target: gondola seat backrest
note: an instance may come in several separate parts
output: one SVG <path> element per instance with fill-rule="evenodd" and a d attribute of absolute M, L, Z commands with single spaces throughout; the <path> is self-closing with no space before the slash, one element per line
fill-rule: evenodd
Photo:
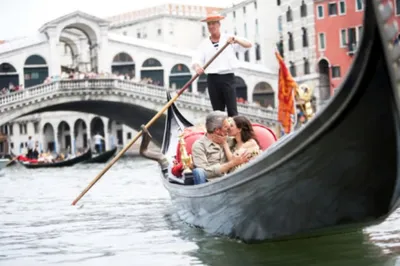
<path fill-rule="evenodd" d="M 261 149 L 261 150 L 265 151 L 267 149 L 274 143 L 277 141 L 277 138 L 274 132 L 269 128 L 261 124 L 253 123 L 252 125 L 254 130 Z"/>
<path fill-rule="evenodd" d="M 195 141 L 201 138 L 205 133 L 205 131 L 193 131 L 185 133 L 184 134 L 184 140 L 186 144 L 186 148 L 188 155 L 192 154 L 192 147 Z M 176 154 L 176 159 L 179 163 L 181 161 L 180 156 L 181 156 L 180 149 L 180 145 L 178 142 Z"/>
<path fill-rule="evenodd" d="M 265 150 L 278 140 L 274 132 L 269 128 L 261 124 L 253 123 L 253 128 L 257 137 L 260 147 L 263 151 Z M 205 135 L 205 130 L 200 128 L 194 128 L 196 129 L 191 128 L 184 132 L 184 140 L 186 144 L 186 149 L 189 156 L 192 152 L 192 146 L 196 140 L 200 138 Z M 176 153 L 176 160 L 180 163 L 180 145 L 178 143 Z"/>

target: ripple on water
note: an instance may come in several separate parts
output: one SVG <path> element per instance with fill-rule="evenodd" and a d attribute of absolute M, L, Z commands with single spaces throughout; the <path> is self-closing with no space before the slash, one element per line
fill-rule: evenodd
<path fill-rule="evenodd" d="M 69 204 L 93 179 L 105 165 L 78 165 L 74 167 L 61 169 L 29 170 L 18 166 L 6 169 L 4 177 L 0 178 L 0 241 L 0 265 L 80 265 L 194 265 L 326 265 L 381 265 L 389 259 L 388 254 L 400 255 L 399 242 L 399 212 L 395 213 L 379 226 L 367 228 L 364 234 L 352 234 L 278 243 L 255 245 L 245 245 L 239 241 L 208 235 L 201 230 L 182 223 L 172 211 L 171 201 L 167 192 L 159 181 L 159 173 L 157 165 L 149 161 L 134 159 L 123 159 L 112 167 L 102 178 L 81 200 L 76 207 Z"/>

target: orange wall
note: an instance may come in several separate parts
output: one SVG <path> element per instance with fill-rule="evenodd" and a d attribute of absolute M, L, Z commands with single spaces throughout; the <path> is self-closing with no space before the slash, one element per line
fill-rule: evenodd
<path fill-rule="evenodd" d="M 340 42 L 340 33 L 341 29 L 354 27 L 356 28 L 363 25 L 364 12 L 356 11 L 356 0 L 346 0 L 346 12 L 343 16 L 339 14 L 339 0 L 335 1 L 324 0 L 318 1 L 314 1 L 315 28 L 316 36 L 315 34 L 316 50 L 317 59 L 326 58 L 330 64 L 330 67 L 335 66 L 340 66 L 341 78 L 332 78 L 332 72 L 330 69 L 331 85 L 331 95 L 333 95 L 333 90 L 338 87 L 342 80 L 346 75 L 351 65 L 354 56 L 348 55 L 348 47 L 341 47 Z M 328 4 L 333 2 L 337 2 L 338 8 L 338 16 L 328 16 Z M 326 43 L 326 47 L 325 51 L 319 51 L 319 33 L 325 33 Z M 322 5 L 324 9 L 324 16 L 322 19 L 318 19 L 317 8 L 318 5 Z M 396 16 L 394 19 L 396 18 L 400 24 L 400 16 Z M 396 0 L 390 0 L 393 2 Z M 358 41 L 361 41 L 360 37 Z"/>

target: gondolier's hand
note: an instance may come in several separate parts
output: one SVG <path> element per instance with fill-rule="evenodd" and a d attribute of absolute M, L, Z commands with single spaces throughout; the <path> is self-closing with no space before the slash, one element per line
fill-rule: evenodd
<path fill-rule="evenodd" d="M 204 72 L 204 70 L 200 65 L 196 64 L 195 66 L 195 70 L 197 74 L 202 75 Z"/>
<path fill-rule="evenodd" d="M 237 41 L 235 37 L 233 36 L 232 36 L 228 38 L 227 42 L 229 42 L 231 44 L 237 43 Z"/>

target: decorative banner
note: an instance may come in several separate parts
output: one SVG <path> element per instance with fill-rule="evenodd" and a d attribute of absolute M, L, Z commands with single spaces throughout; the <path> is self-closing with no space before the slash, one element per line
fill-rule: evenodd
<path fill-rule="evenodd" d="M 277 58 L 279 63 L 279 70 L 278 93 L 278 120 L 281 124 L 285 134 L 291 133 L 292 122 L 292 118 L 295 114 L 294 98 L 294 94 L 295 90 L 298 86 L 294 80 L 291 74 L 287 68 L 283 59 L 280 55 L 279 52 L 275 52 Z"/>

